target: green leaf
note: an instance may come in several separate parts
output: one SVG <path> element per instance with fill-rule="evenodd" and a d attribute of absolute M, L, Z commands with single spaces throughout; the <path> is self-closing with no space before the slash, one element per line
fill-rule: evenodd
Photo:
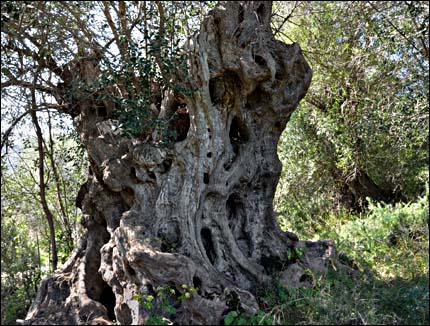
<path fill-rule="evenodd" d="M 146 320 L 145 324 L 148 325 L 168 325 L 167 321 L 162 319 L 162 317 L 158 315 L 153 315 L 155 316 L 151 316 Z"/>
<path fill-rule="evenodd" d="M 233 325 L 233 323 L 237 317 L 238 315 L 236 311 L 232 311 L 228 313 L 224 318 L 224 324 L 227 325 Z"/>

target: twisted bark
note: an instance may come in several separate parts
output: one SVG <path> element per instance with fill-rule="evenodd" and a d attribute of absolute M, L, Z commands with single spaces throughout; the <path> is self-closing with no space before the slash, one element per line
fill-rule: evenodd
<path fill-rule="evenodd" d="M 329 241 L 300 241 L 294 234 L 282 232 L 275 220 L 272 203 L 281 168 L 277 153 L 277 142 L 291 114 L 307 91 L 312 74 L 297 44 L 287 45 L 274 39 L 270 28 L 271 2 L 226 2 L 213 10 L 203 22 L 200 32 L 190 41 L 190 73 L 193 78 L 194 93 L 184 99 L 169 98 L 163 101 L 161 112 L 176 111 L 188 115 L 185 126 L 172 125 L 181 133 L 173 147 L 160 148 L 141 140 L 123 138 L 113 127 L 108 115 L 99 115 L 90 99 L 78 104 L 80 113 L 74 120 L 90 158 L 91 168 L 85 191 L 81 193 L 86 234 L 65 266 L 43 282 L 37 298 L 24 323 L 31 324 L 55 323 L 62 324 L 110 324 L 114 318 L 119 324 L 142 324 L 151 313 L 137 302 L 135 295 L 155 294 L 157 286 L 167 285 L 179 294 L 183 293 L 182 284 L 196 288 L 197 292 L 187 300 L 172 299 L 171 304 L 176 307 L 176 313 L 165 317 L 179 324 L 219 324 L 228 312 L 235 309 L 254 314 L 259 309 L 256 297 L 260 290 L 278 279 L 288 287 L 309 286 L 305 271 L 323 272 L 333 255 L 333 244 Z M 94 65 L 83 70 L 94 75 Z"/>

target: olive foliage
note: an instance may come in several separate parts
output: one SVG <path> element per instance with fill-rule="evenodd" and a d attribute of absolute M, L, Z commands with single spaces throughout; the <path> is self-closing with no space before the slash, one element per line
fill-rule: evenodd
<path fill-rule="evenodd" d="M 429 77 L 428 72 L 429 46 L 428 27 L 429 8 L 426 2 L 305 2 L 277 3 L 279 16 L 290 17 L 287 21 L 277 18 L 279 28 L 278 37 L 300 43 L 313 70 L 313 80 L 309 92 L 287 126 L 279 151 L 284 166 L 282 183 L 278 190 L 277 204 L 280 211 L 305 220 L 314 219 L 315 224 L 319 224 L 317 217 L 332 209 L 361 211 L 367 207 L 367 199 L 389 202 L 411 201 L 423 194 L 428 178 L 428 142 L 429 126 L 428 111 Z"/>

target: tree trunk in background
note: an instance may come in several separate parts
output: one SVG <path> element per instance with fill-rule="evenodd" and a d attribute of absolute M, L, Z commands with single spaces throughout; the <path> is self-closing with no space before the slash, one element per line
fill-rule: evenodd
<path fill-rule="evenodd" d="M 52 251 L 52 262 L 51 260 L 52 271 L 56 271 L 58 261 L 57 248 L 55 234 L 54 217 L 48 205 L 46 197 L 46 188 L 44 160 L 45 154 L 45 148 L 43 142 L 43 138 L 42 131 L 39 124 L 37 117 L 36 110 L 36 99 L 35 90 L 33 89 L 31 93 L 31 101 L 32 109 L 30 113 L 31 115 L 33 125 L 35 128 L 37 137 L 38 145 L 38 150 L 39 158 L 38 162 L 39 178 L 39 193 L 40 201 L 42 205 L 43 211 L 48 224 L 50 236 L 49 238 L 50 242 L 50 247 Z M 37 72 L 34 80 L 36 81 L 38 72 Z"/>
<path fill-rule="evenodd" d="M 150 314 L 135 299 L 136 294 L 153 294 L 157 287 L 167 285 L 181 293 L 183 283 L 198 290 L 187 301 L 172 300 L 177 312 L 167 317 L 177 324 L 219 324 L 227 312 L 238 309 L 248 313 L 256 313 L 258 309 L 256 297 L 260 290 L 279 280 L 287 287 L 309 286 L 306 268 L 316 272 L 324 272 L 334 253 L 331 241 L 299 241 L 294 234 L 282 232 L 276 223 L 272 203 L 282 166 L 276 153 L 278 140 L 291 114 L 307 91 L 312 74 L 297 44 L 287 45 L 274 39 L 270 28 L 271 2 L 228 2 L 212 11 L 190 44 L 190 70 L 196 91 L 184 101 L 170 97 L 163 102 L 165 112 L 180 110 L 188 116 L 172 126 L 179 132 L 177 142 L 171 148 L 158 148 L 145 142 L 123 138 L 113 128 L 108 116 L 97 111 L 97 106 L 90 100 L 75 104 L 80 113 L 74 120 L 90 158 L 91 172 L 81 197 L 86 234 L 62 269 L 43 281 L 36 300 L 27 316 L 25 324 L 109 324 L 114 319 L 120 324 L 142 324 Z M 96 67 L 90 63 L 82 70 L 90 77 L 96 73 Z"/>
<path fill-rule="evenodd" d="M 367 197 L 375 201 L 382 201 L 387 203 L 396 198 L 395 192 L 384 189 L 377 185 L 367 173 L 367 172 L 362 169 L 358 168 L 353 176 L 345 177 L 344 171 L 336 166 L 338 159 L 336 152 L 335 145 L 327 138 L 321 138 L 318 134 L 316 126 L 311 123 L 306 125 L 306 131 L 311 133 L 314 139 L 319 142 L 324 153 L 330 160 L 322 162 L 323 166 L 329 171 L 333 179 L 338 185 L 338 187 L 342 205 L 346 208 L 359 212 L 365 210 L 368 204 L 366 199 Z M 401 194 L 397 199 L 401 201 Z"/>

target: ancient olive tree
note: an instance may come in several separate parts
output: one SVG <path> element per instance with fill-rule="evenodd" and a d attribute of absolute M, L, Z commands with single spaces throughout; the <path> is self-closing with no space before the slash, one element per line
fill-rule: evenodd
<path fill-rule="evenodd" d="M 33 62 L 28 71 L 7 71 L 8 84 L 49 93 L 55 98 L 58 109 L 71 116 L 90 160 L 88 180 L 81 188 L 76 203 L 83 210 L 86 232 L 78 246 L 63 267 L 43 281 L 36 299 L 27 316 L 26 324 L 109 324 L 115 319 L 119 324 L 142 324 L 161 303 L 160 286 L 170 290 L 169 304 L 175 308 L 163 316 L 179 324 L 218 324 L 229 311 L 258 312 L 256 297 L 261 289 L 277 281 L 288 287 L 306 286 L 312 281 L 309 272 L 324 272 L 333 255 L 333 247 L 330 241 L 300 241 L 294 234 L 282 232 L 276 223 L 272 203 L 281 168 L 276 150 L 279 137 L 293 111 L 306 92 L 311 80 L 311 70 L 302 55 L 298 44 L 288 45 L 274 39 L 270 26 L 272 11 L 270 2 L 249 1 L 220 3 L 203 18 L 199 31 L 186 39 L 181 50 L 173 45 L 181 34 L 178 27 L 165 17 L 183 17 L 188 6 L 155 1 L 147 3 L 35 3 L 31 6 L 23 5 L 7 23 L 5 49 L 19 59 Z M 103 18 L 84 19 L 85 10 L 100 12 Z M 184 286 L 195 290 L 184 298 Z M 62 21 L 70 30 L 59 24 L 62 14 L 70 20 Z M 31 74 L 36 82 L 26 82 L 27 74 Z M 96 33 L 93 24 L 106 28 Z M 39 32 L 33 30 L 34 19 L 38 24 Z M 140 298 L 150 298 L 150 305 Z"/>

